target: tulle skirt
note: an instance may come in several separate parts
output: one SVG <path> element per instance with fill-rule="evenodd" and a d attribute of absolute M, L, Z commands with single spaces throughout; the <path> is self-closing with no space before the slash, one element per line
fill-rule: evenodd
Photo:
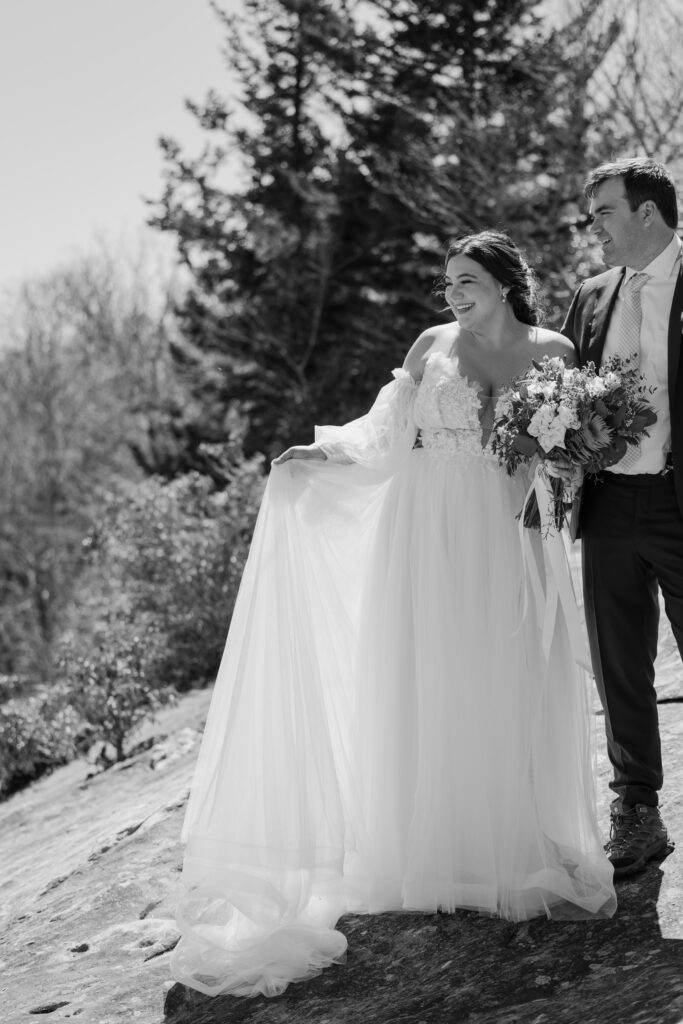
<path fill-rule="evenodd" d="M 288 462 L 272 471 L 260 512 L 208 718 L 185 823 L 187 846 L 183 875 L 188 891 L 177 912 L 182 938 L 173 956 L 174 977 L 206 993 L 274 994 L 343 957 L 347 940 L 334 926 L 342 913 L 469 908 L 519 921 L 534 916 L 609 916 L 615 909 L 611 867 L 603 852 L 596 823 L 586 678 L 573 662 L 563 615 L 557 615 L 550 650 L 542 650 L 537 599 L 529 585 L 515 518 L 524 499 L 525 481 L 501 473 L 490 456 L 461 462 L 418 448 L 388 480 L 360 467 Z M 543 542 L 535 536 L 530 555 L 543 576 Z"/>

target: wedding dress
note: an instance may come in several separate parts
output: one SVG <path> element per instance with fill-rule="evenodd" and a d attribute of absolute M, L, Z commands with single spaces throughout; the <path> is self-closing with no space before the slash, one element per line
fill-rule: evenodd
<path fill-rule="evenodd" d="M 185 821 L 184 895 L 177 913 L 182 936 L 173 956 L 174 978 L 207 993 L 273 994 L 343 958 L 347 940 L 334 926 L 342 913 L 469 908 L 519 921 L 533 916 L 612 915 L 615 906 L 611 867 L 603 852 L 596 823 L 585 677 L 573 662 L 563 615 L 557 613 L 549 649 L 541 644 L 537 589 L 529 588 L 516 520 L 529 482 L 521 473 L 509 478 L 482 439 L 480 386 L 462 377 L 454 361 L 437 352 L 429 357 L 421 383 L 399 369 L 366 416 L 345 426 L 318 428 L 316 439 L 331 457 L 327 462 L 292 460 L 273 468 L 263 499 L 210 709 Z M 534 534 L 533 557 L 543 575 L 544 541 Z"/>

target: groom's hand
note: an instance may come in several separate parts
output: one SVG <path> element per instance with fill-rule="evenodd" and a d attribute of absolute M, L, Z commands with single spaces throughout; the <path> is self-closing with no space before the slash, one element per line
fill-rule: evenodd
<path fill-rule="evenodd" d="M 549 475 L 562 480 L 564 487 L 565 495 L 565 499 L 569 504 L 578 493 L 582 485 L 584 475 L 582 467 L 572 466 L 565 467 L 548 459 L 545 463 L 545 467 Z"/>

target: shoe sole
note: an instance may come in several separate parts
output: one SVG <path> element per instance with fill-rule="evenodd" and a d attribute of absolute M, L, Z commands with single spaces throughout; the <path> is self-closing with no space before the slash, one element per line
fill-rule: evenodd
<path fill-rule="evenodd" d="M 644 855 L 632 864 L 624 867 L 614 868 L 614 878 L 615 880 L 631 876 L 638 873 L 644 869 L 650 861 L 656 858 L 665 851 L 668 845 L 668 840 L 664 839 L 658 847 Z"/>

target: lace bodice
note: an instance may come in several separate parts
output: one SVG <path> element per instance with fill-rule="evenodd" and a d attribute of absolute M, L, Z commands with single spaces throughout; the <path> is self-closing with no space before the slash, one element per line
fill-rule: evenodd
<path fill-rule="evenodd" d="M 434 454 L 442 454 L 466 463 L 475 458 L 496 466 L 497 462 L 484 438 L 487 431 L 483 428 L 481 418 L 482 405 L 481 398 L 482 386 L 477 382 L 470 382 L 458 369 L 456 361 L 440 352 L 431 354 L 426 363 L 424 375 L 416 394 L 414 408 L 414 421 L 420 432 L 422 447 Z"/>
<path fill-rule="evenodd" d="M 474 459 L 498 469 L 498 463 L 487 440 L 488 432 L 482 405 L 481 384 L 469 381 L 458 371 L 457 361 L 438 351 L 428 356 L 423 377 L 418 385 L 406 369 L 394 369 L 392 382 L 381 390 L 372 408 L 362 417 L 341 426 L 316 426 L 316 441 L 331 462 L 352 462 L 377 469 L 394 470 L 409 456 L 418 433 L 418 446 L 430 454 L 444 456 L 463 469 Z"/>
<path fill-rule="evenodd" d="M 448 429 L 481 432 L 479 417 L 481 384 L 471 383 L 458 371 L 456 363 L 439 351 L 429 356 L 423 377 L 415 399 L 414 415 L 416 426 L 422 430 Z"/>

